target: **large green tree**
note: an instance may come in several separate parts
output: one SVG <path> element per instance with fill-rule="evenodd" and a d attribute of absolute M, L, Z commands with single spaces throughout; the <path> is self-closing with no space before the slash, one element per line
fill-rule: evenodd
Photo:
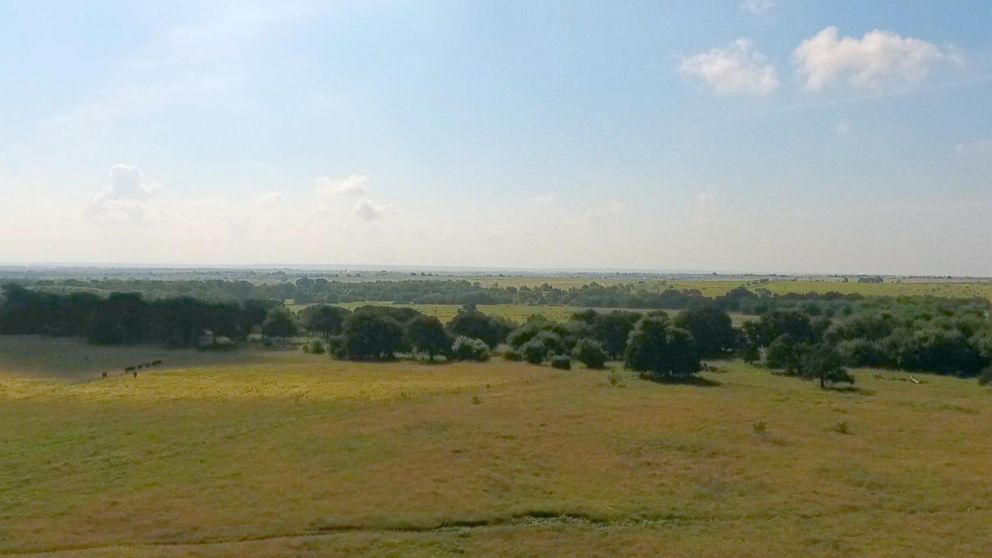
<path fill-rule="evenodd" d="M 405 349 L 403 325 L 395 319 L 382 313 L 372 312 L 355 312 L 346 319 L 343 328 L 342 341 L 339 347 L 341 357 L 356 360 L 390 360 L 395 358 L 395 353 Z"/>
<path fill-rule="evenodd" d="M 687 330 L 675 326 L 664 315 L 641 318 L 630 334 L 625 355 L 625 367 L 660 379 L 673 380 L 680 380 L 688 378 L 697 372 L 701 366 L 692 336 Z"/>
<path fill-rule="evenodd" d="M 406 323 L 406 338 L 414 350 L 427 355 L 432 362 L 437 354 L 445 355 L 450 352 L 452 345 L 452 339 L 438 318 L 433 316 L 421 315 L 413 318 Z"/>
<path fill-rule="evenodd" d="M 728 313 L 715 307 L 704 307 L 702 308 L 686 310 L 677 315 L 674 320 L 674 324 L 678 327 L 684 328 L 692 334 L 700 358 L 714 358 L 727 355 L 736 348 L 738 336 L 737 331 L 733 328 L 731 319 Z"/>
<path fill-rule="evenodd" d="M 333 335 L 340 335 L 345 320 L 351 312 L 345 308 L 328 305 L 312 305 L 302 310 L 300 314 L 303 322 L 304 328 L 311 332 L 319 334 L 326 339 Z"/>

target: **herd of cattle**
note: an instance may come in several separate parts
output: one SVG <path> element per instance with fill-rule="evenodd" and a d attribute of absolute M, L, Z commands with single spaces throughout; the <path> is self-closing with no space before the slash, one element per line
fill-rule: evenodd
<path fill-rule="evenodd" d="M 130 373 L 136 378 L 140 370 L 144 368 L 149 368 L 160 365 L 163 363 L 162 359 L 136 365 L 125 367 L 124 370 L 125 373 Z M 102 375 L 103 379 L 108 377 L 108 372 L 103 372 Z"/>

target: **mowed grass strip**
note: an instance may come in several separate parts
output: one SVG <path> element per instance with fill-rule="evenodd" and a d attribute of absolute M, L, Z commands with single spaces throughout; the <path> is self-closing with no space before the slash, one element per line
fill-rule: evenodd
<path fill-rule="evenodd" d="M 658 385 L 621 372 L 569 371 L 502 362 L 429 366 L 415 363 L 358 364 L 293 353 L 272 353 L 238 365 L 187 369 L 79 383 L 0 375 L 0 446 L 5 460 L 0 472 L 0 552 L 58 552 L 62 555 L 272 556 L 277 555 L 640 555 L 751 556 L 922 555 L 987 556 L 992 548 L 992 489 L 987 470 L 992 458 L 992 394 L 969 381 L 928 376 L 922 385 L 899 381 L 899 373 L 858 371 L 858 392 L 821 391 L 808 382 L 775 376 L 739 363 L 721 364 L 725 371 L 706 375 L 712 386 Z"/>

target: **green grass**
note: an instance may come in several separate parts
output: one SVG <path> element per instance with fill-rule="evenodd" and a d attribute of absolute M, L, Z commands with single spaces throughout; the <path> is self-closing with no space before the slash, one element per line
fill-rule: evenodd
<path fill-rule="evenodd" d="M 719 364 L 725 371 L 705 374 L 712 386 L 659 385 L 622 372 L 564 371 L 496 360 L 482 364 L 428 365 L 412 362 L 356 364 L 293 352 L 257 352 L 199 365 L 191 360 L 175 369 L 83 382 L 81 371 L 62 377 L 32 373 L 24 354 L 7 350 L 22 338 L 0 338 L 0 456 L 0 553 L 49 553 L 60 556 L 779 556 L 986 556 L 992 552 L 992 488 L 987 471 L 992 459 L 992 391 L 969 381 L 930 376 L 921 384 L 898 381 L 902 373 L 857 371 L 858 392 L 823 391 L 808 382 L 773 375 L 737 362 Z M 59 362 L 73 351 L 73 342 L 54 341 L 48 354 Z"/>

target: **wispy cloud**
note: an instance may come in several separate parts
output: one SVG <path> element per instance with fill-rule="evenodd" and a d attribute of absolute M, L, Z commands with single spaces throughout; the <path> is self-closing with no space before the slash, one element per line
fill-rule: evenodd
<path fill-rule="evenodd" d="M 774 0 L 743 0 L 740 4 L 741 9 L 756 15 L 767 13 L 776 7 L 778 3 Z"/>

